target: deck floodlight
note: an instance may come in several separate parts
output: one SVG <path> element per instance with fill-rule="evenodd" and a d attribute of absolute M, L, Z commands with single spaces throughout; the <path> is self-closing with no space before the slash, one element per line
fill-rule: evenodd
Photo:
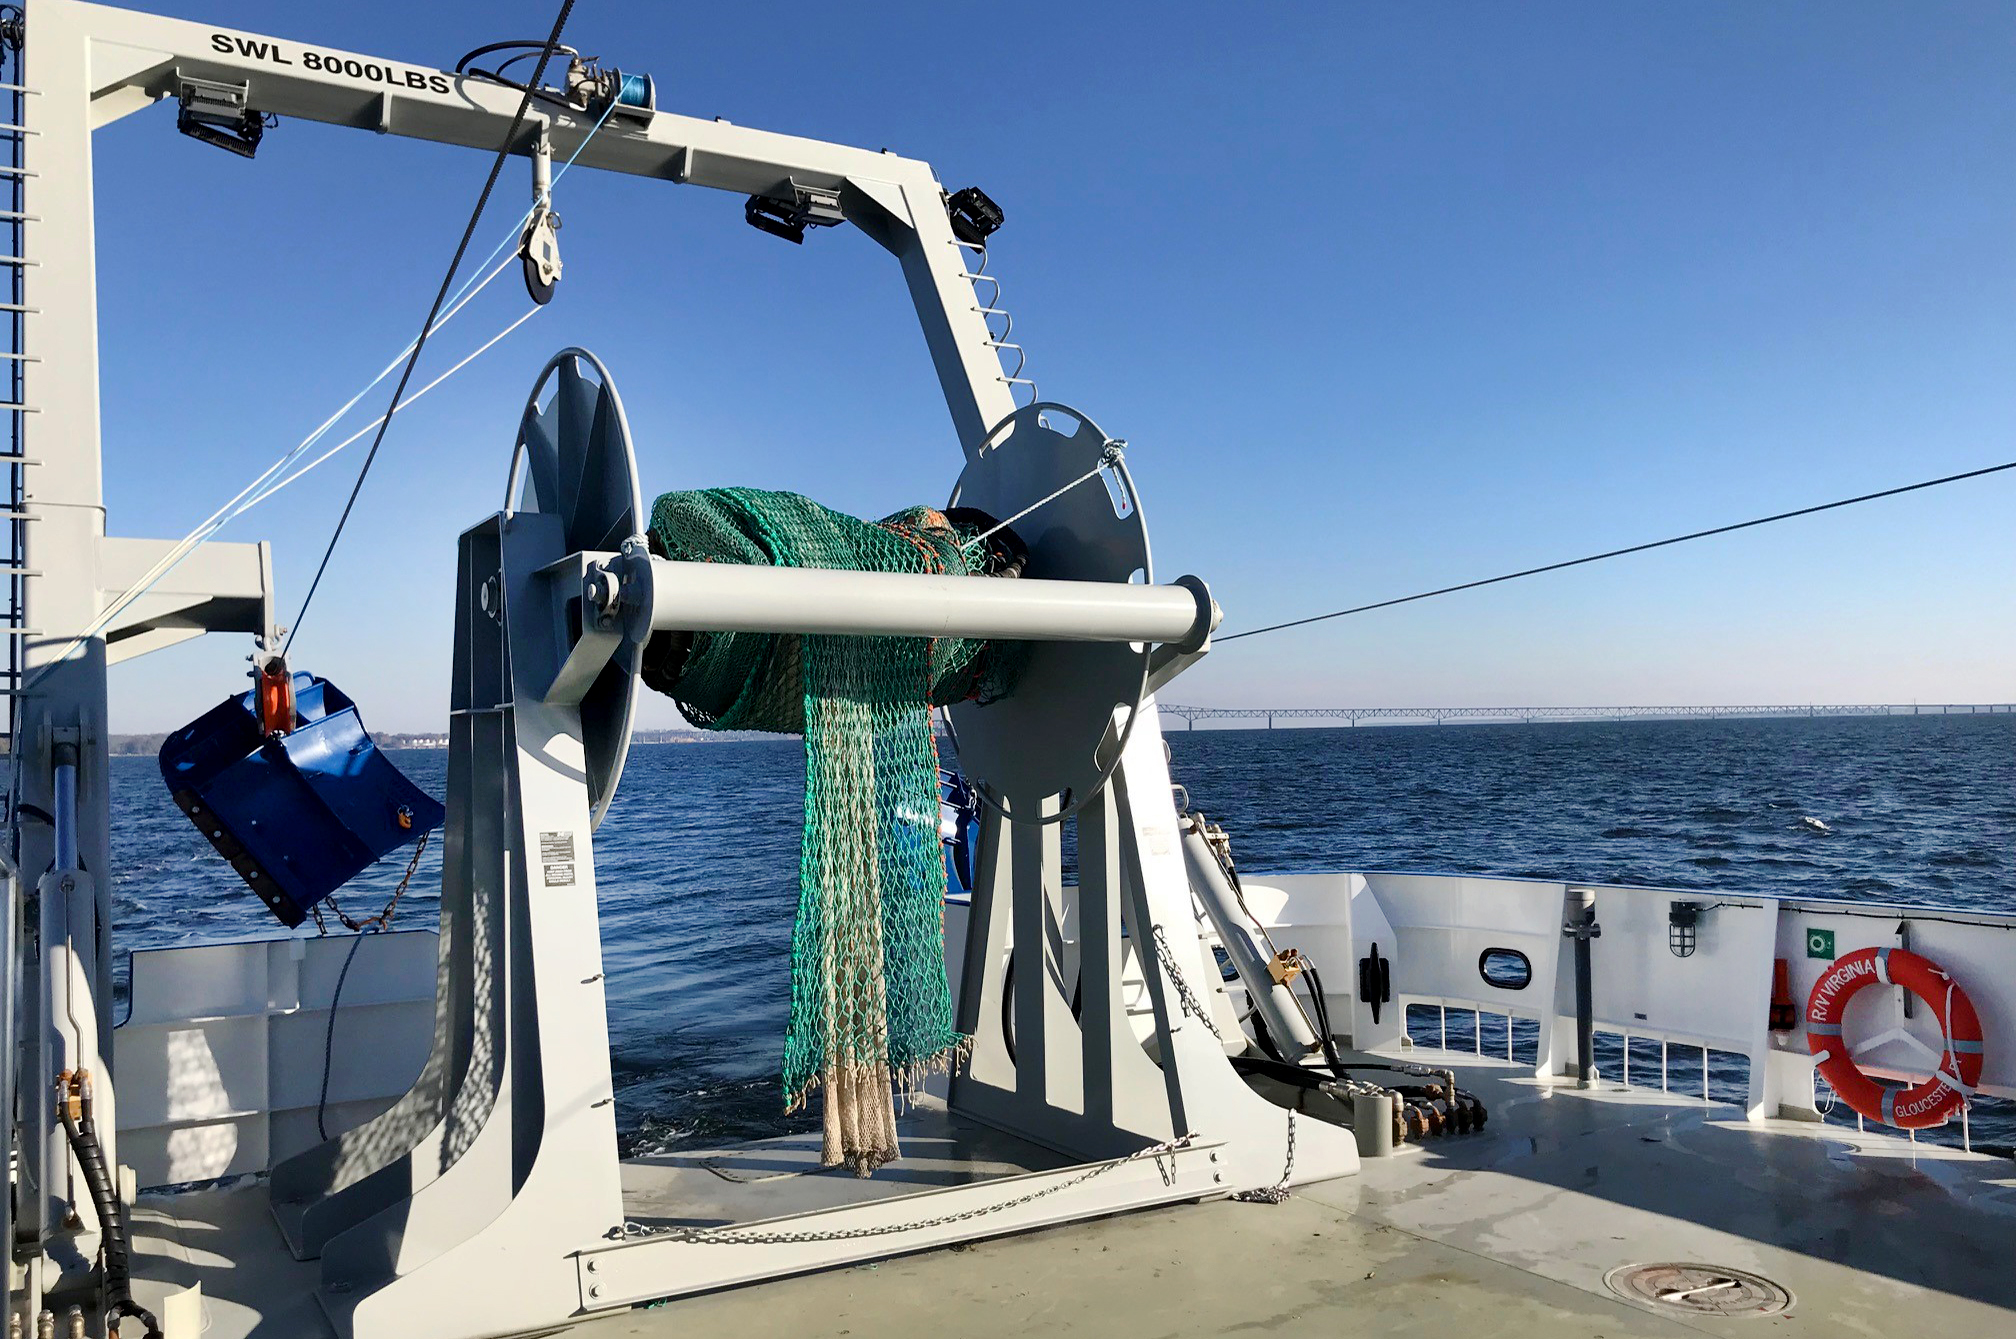
<path fill-rule="evenodd" d="M 1005 214 L 999 205 L 977 187 L 967 187 L 949 196 L 945 203 L 954 234 L 961 241 L 971 246 L 984 248 L 987 239 L 1005 223 Z"/>
<path fill-rule="evenodd" d="M 249 86 L 189 78 L 180 82 L 177 128 L 181 133 L 249 159 L 254 157 L 266 127 L 266 117 L 249 106 Z"/>
<path fill-rule="evenodd" d="M 752 227 L 797 244 L 803 244 L 807 228 L 834 226 L 846 220 L 837 191 L 816 187 L 806 187 L 792 180 L 787 183 L 790 197 L 751 195 L 745 205 L 745 219 Z"/>

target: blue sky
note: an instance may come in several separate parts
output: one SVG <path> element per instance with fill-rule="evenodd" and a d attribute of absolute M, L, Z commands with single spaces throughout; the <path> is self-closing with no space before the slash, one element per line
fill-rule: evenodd
<path fill-rule="evenodd" d="M 1151 24 L 1123 5 L 674 6 L 582 0 L 568 39 L 657 81 L 661 108 L 925 157 L 949 188 L 981 184 L 1008 212 L 992 256 L 1041 387 L 1128 440 L 1163 578 L 1192 570 L 1212 582 L 1232 630 L 2016 458 L 2016 9 L 1990 4 L 1162 5 Z M 729 483 L 793 489 L 862 515 L 945 497 L 960 458 L 894 263 L 865 237 L 836 229 L 795 248 L 743 226 L 735 197 L 580 171 L 561 184 L 567 276 L 554 305 L 396 422 L 294 656 L 344 686 L 378 729 L 437 729 L 445 720 L 455 536 L 499 505 L 518 409 L 547 355 L 578 341 L 609 362 L 632 417 L 646 492 Z M 1170 691 L 1175 700 L 1241 705 L 1957 701 L 2016 698 L 2016 477 L 2008 476 L 1227 646 Z M 96 141 L 107 503 L 114 533 L 179 536 L 345 400 L 417 327 L 489 164 L 483 154 L 286 121 L 249 163 L 178 136 L 164 106 L 100 131 Z M 286 7 L 220 0 L 185 16 L 419 64 L 449 66 L 469 46 L 546 31 L 548 5 Z M 172 729 L 241 685 L 243 641 L 215 636 L 113 670 L 115 729 Z M 283 605 L 291 619 L 359 460 L 347 454 L 235 524 L 225 538 L 274 540 Z M 519 314 L 523 295 L 502 280 L 430 346 L 422 382 Z M 522 207 L 527 170 L 515 161 L 481 233 L 485 250 Z M 646 724 L 675 724 L 669 703 L 650 702 Z"/>

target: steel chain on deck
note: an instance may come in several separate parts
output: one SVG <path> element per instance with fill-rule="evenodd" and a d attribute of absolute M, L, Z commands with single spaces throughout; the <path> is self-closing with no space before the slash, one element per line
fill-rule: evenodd
<path fill-rule="evenodd" d="M 1236 1193 L 1229 1197 L 1236 1201 L 1275 1204 L 1282 1204 L 1291 1196 L 1288 1188 L 1295 1164 L 1296 1144 L 1296 1113 L 1290 1109 L 1287 1120 L 1286 1159 L 1281 1178 L 1274 1186 Z"/>
<path fill-rule="evenodd" d="M 1097 1164 L 1081 1174 L 1009 1201 L 908 1223 L 820 1231 L 750 1232 L 731 1226 L 708 1228 L 674 1228 L 654 1227 L 627 1219 L 615 1233 L 627 1240 L 666 1237 L 689 1243 L 763 1245 L 801 1244 L 871 1238 L 947 1226 L 1020 1207 L 1083 1184 L 1121 1166 L 1153 1156 L 1160 1168 L 1162 1158 L 1191 1146 L 1195 1136 L 1187 1135 L 1140 1149 L 1121 1158 Z M 1175 1185 L 1174 1167 L 1161 1169 L 1165 1185 Z"/>
<path fill-rule="evenodd" d="M 1212 1035 L 1222 1043 L 1224 1038 L 1204 1007 L 1197 999 L 1174 960 L 1162 928 L 1159 924 L 1153 927 L 1152 936 L 1159 960 L 1175 989 L 1183 1012 L 1198 1019 Z M 1237 1201 L 1281 1204 L 1289 1198 L 1288 1186 L 1294 1168 L 1296 1148 L 1296 1113 L 1291 1110 L 1287 1118 L 1286 1161 L 1281 1178 L 1274 1186 L 1233 1194 L 1230 1198 Z"/>
<path fill-rule="evenodd" d="M 788 1245 L 871 1238 L 944 1227 L 1021 1207 L 1090 1181 L 1114 1169 L 1152 1156 L 1160 1167 L 1162 1158 L 1191 1146 L 1195 1136 L 1185 1135 L 1092 1167 L 1081 1174 L 1009 1201 L 908 1223 L 816 1231 L 771 1232 L 742 1230 L 733 1226 L 710 1228 L 664 1228 L 628 1220 L 610 1234 L 629 1241 L 664 1237 L 697 1244 Z M 1160 961 L 1177 992 L 1183 1012 L 1199 1019 L 1215 1038 L 1224 1039 L 1175 964 L 1161 926 L 1156 925 L 1152 935 Z M 1288 1112 L 1286 1163 L 1280 1180 L 1275 1186 L 1232 1194 L 1233 1200 L 1279 1204 L 1289 1198 L 1288 1184 L 1293 1172 L 1296 1149 L 1296 1113 Z M 1162 1170 L 1165 1185 L 1174 1185 L 1174 1168 Z"/>

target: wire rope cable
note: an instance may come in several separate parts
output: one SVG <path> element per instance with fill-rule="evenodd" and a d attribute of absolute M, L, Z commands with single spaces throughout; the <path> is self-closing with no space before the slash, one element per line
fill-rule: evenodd
<path fill-rule="evenodd" d="M 1278 623 L 1214 638 L 1214 645 L 1224 643 L 1524 578 L 1779 522 L 2016 469 L 2013 461 L 1708 529 L 1405 596 Z"/>
<path fill-rule="evenodd" d="M 191 531 L 100 611 L 91 623 L 71 640 L 63 652 L 44 664 L 29 681 L 30 686 L 106 629 L 121 613 L 145 595 L 223 527 L 370 430 L 380 419 L 292 474 L 284 472 L 333 429 L 371 389 L 397 368 L 412 346 L 408 345 L 376 376 L 316 428 Z M 478 279 L 434 324 L 437 330 L 446 326 L 489 282 L 512 266 L 509 259 Z M 536 306 L 408 400 L 407 405 L 460 370 L 539 310 Z"/>
<path fill-rule="evenodd" d="M 620 101 L 611 101 L 577 146 L 551 177 L 544 190 L 501 237 L 490 253 L 475 268 L 479 273 L 493 261 L 520 242 L 526 228 L 541 208 L 550 204 L 553 191 L 585 150 L 607 123 Z M 625 82 L 626 89 L 638 76 L 629 76 Z M 568 52 L 572 49 L 562 46 L 559 52 Z M 509 87 L 522 87 L 507 83 Z"/>
<path fill-rule="evenodd" d="M 326 1023 L 320 1086 L 316 1110 L 316 1122 L 319 1135 L 326 1142 L 330 1137 L 326 1127 L 326 1117 L 333 1062 L 333 1045 L 337 1018 L 347 977 L 363 941 L 368 934 L 389 932 L 399 903 L 406 892 L 428 846 L 431 833 L 423 833 L 399 883 L 385 907 L 374 917 L 358 922 L 345 915 L 332 897 L 329 902 L 343 924 L 353 932 L 353 938 L 333 990 Z M 326 937 L 327 927 L 318 904 L 313 910 L 318 932 Z"/>
<path fill-rule="evenodd" d="M 548 39 L 528 81 L 512 121 L 495 155 L 488 175 L 430 309 L 395 388 L 388 410 L 378 425 L 376 433 L 283 646 L 283 651 L 290 649 L 321 582 L 379 452 L 391 419 L 398 409 L 437 316 L 448 299 L 455 278 L 531 106 L 536 90 L 556 49 L 575 0 L 562 0 Z"/>
<path fill-rule="evenodd" d="M 400 408 L 407 408 L 449 379 L 544 309 L 535 304 L 488 340 L 406 399 Z M 250 509 L 327 461 L 385 421 L 382 415 L 289 474 L 274 482 L 247 501 L 241 511 Z"/>
<path fill-rule="evenodd" d="M 102 630 L 136 599 L 142 596 L 226 524 L 349 445 L 383 421 L 382 416 L 302 468 L 274 483 L 270 482 L 306 453 L 414 351 L 410 341 L 365 385 L 311 433 L 185 537 L 180 543 L 108 605 L 99 618 L 50 664 L 60 663 Z M 518 239 L 537 210 L 550 202 L 553 190 L 607 121 L 614 104 L 610 106 L 552 177 L 546 189 L 504 235 L 429 330 L 440 330 L 489 284 L 512 265 L 509 258 L 485 270 Z M 541 308 L 535 306 L 496 336 L 405 401 L 401 408 L 420 398 L 521 325 Z"/>
<path fill-rule="evenodd" d="M 325 1143 L 330 1137 L 325 1123 L 333 1058 L 333 1044 L 337 1014 L 343 989 L 351 967 L 366 935 L 375 931 L 360 931 L 354 935 L 338 976 L 326 1022 L 324 1052 L 316 1114 L 317 1132 Z"/>

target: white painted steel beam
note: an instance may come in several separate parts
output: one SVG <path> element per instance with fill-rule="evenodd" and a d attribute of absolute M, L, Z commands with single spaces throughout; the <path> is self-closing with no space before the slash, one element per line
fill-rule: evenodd
<path fill-rule="evenodd" d="M 1200 581 L 1156 587 L 1103 582 L 980 579 L 964 576 L 862 572 L 672 561 L 653 558 L 653 631 L 734 631 L 838 635 L 987 638 L 1000 640 L 1201 643 L 1218 621 L 1218 610 Z"/>
<path fill-rule="evenodd" d="M 898 258 L 962 445 L 970 459 L 989 430 L 1015 407 L 943 205 L 944 193 L 928 162 L 659 110 L 645 124 L 617 118 L 597 129 L 594 115 L 536 100 L 512 150 L 527 156 L 544 137 L 554 158 L 589 168 L 744 194 L 790 197 L 794 185 L 838 192 L 845 217 Z M 188 78 L 247 86 L 249 106 L 260 112 L 495 152 L 522 99 L 519 91 L 412 62 L 94 4 L 63 4 L 90 40 L 89 89 L 92 126 L 102 126 L 174 96 Z M 46 0 L 37 13 L 38 26 L 54 6 Z"/>
<path fill-rule="evenodd" d="M 212 540 L 194 551 L 146 593 L 132 602 L 102 630 L 109 665 L 209 632 L 241 632 L 263 637 L 269 645 L 277 645 L 270 548 L 266 542 L 243 543 Z M 107 537 L 100 542 L 100 596 L 107 604 L 141 581 L 154 563 L 176 547 L 174 541 Z"/>

